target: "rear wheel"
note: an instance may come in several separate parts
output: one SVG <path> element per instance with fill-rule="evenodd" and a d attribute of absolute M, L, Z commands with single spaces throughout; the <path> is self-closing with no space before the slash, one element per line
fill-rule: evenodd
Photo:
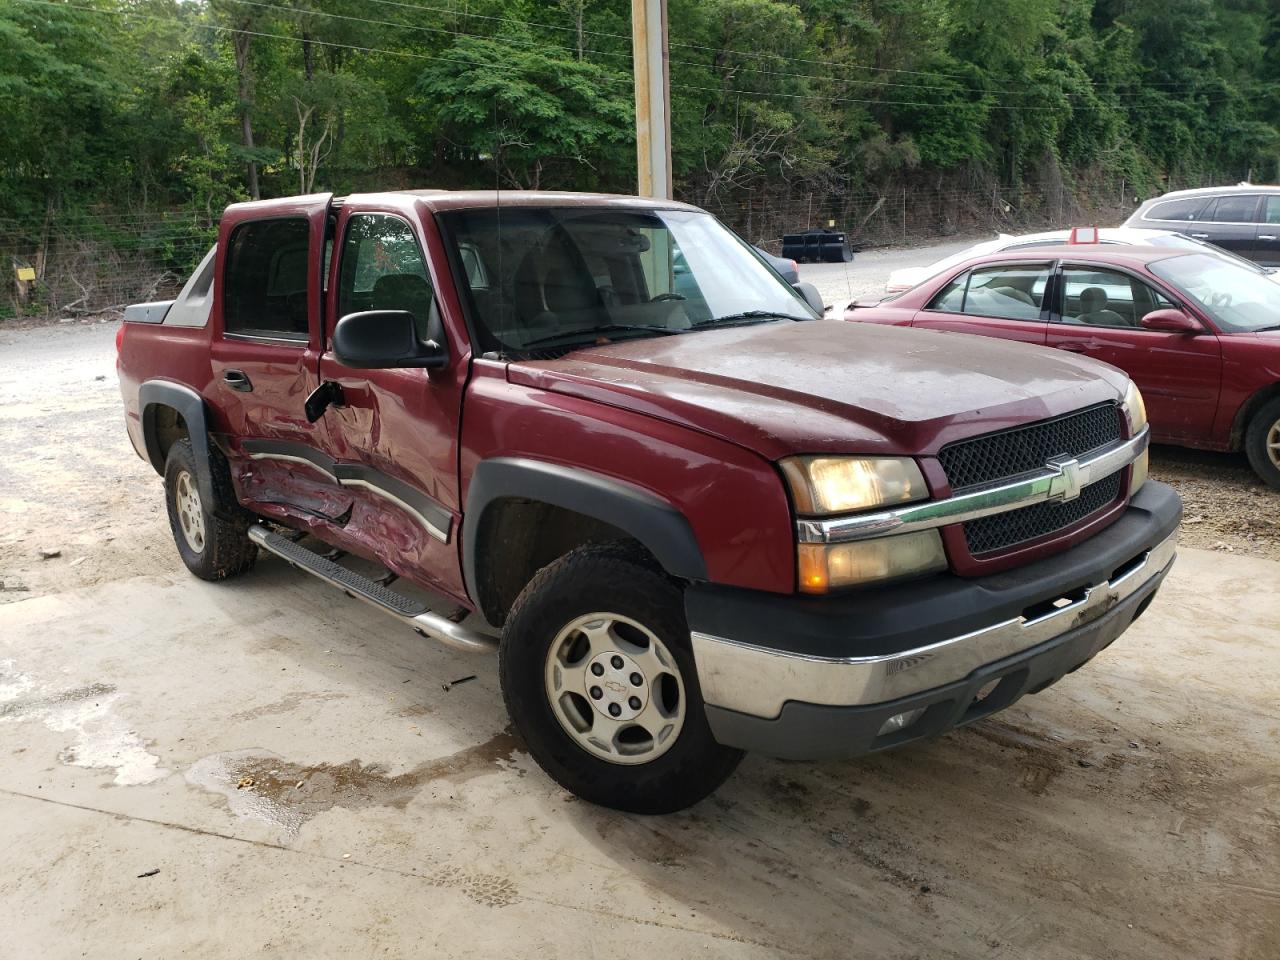
<path fill-rule="evenodd" d="M 1264 405 L 1250 422 L 1245 434 L 1245 447 L 1251 466 L 1268 485 L 1280 489 L 1280 397 Z"/>
<path fill-rule="evenodd" d="M 248 538 L 247 531 L 253 517 L 241 508 L 235 499 L 226 462 L 215 448 L 210 451 L 214 495 L 218 503 L 205 503 L 199 488 L 198 473 L 190 440 L 185 437 L 173 444 L 166 459 L 165 480 L 166 498 L 171 529 L 181 558 L 189 570 L 200 578 L 214 581 L 244 573 L 253 567 L 258 549 Z"/>
<path fill-rule="evenodd" d="M 500 674 L 507 707 L 535 759 L 552 778 L 575 794 L 594 803 L 638 813 L 665 813 L 685 808 L 710 794 L 733 772 L 743 754 L 716 743 L 707 724 L 684 619 L 682 592 L 636 549 L 620 543 L 581 546 L 540 571 L 517 598 L 504 630 L 500 654 Z"/>

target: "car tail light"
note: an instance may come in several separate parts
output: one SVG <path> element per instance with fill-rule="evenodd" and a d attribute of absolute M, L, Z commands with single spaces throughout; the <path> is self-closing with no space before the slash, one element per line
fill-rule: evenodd
<path fill-rule="evenodd" d="M 125 325 L 122 321 L 115 336 L 115 343 L 117 366 L 119 363 L 125 329 Z"/>

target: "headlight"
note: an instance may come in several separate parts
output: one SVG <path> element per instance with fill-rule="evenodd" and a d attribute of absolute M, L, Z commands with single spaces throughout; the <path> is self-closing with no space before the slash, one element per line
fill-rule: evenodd
<path fill-rule="evenodd" d="M 947 565 L 941 538 L 936 529 L 913 533 L 846 543 L 824 544 L 801 543 L 798 547 L 799 586 L 803 593 L 824 594 L 830 589 L 943 570 Z"/>
<path fill-rule="evenodd" d="M 780 465 L 791 492 L 798 514 L 812 516 L 834 514 L 923 499 L 929 496 L 923 477 L 915 461 L 909 458 L 861 458 L 814 456 L 801 456 L 782 460 Z"/>
<path fill-rule="evenodd" d="M 1121 405 L 1129 427 L 1130 436 L 1136 435 L 1148 424 L 1144 401 L 1140 391 L 1131 380 Z M 1148 451 L 1144 450 L 1131 466 L 1129 496 L 1133 496 L 1148 478 Z"/>
<path fill-rule="evenodd" d="M 1123 401 L 1121 406 L 1127 420 L 1131 436 L 1136 434 L 1147 425 L 1147 416 L 1145 408 L 1145 404 L 1140 391 L 1134 383 L 1130 381 Z"/>

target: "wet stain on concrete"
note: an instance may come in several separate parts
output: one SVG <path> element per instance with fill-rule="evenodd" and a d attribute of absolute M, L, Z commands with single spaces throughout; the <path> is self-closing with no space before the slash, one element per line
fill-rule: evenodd
<path fill-rule="evenodd" d="M 142 739 L 113 708 L 120 696 L 113 685 L 98 682 L 63 690 L 53 689 L 18 671 L 13 660 L 0 661 L 0 722 L 39 721 L 54 732 L 75 734 L 73 742 L 58 753 L 58 760 L 69 765 L 114 771 L 114 785 L 127 786 L 151 783 L 168 776 L 168 771 L 159 766 L 159 758 L 148 751 Z"/>
<path fill-rule="evenodd" d="M 0 720 L 13 720 L 26 718 L 54 709 L 93 700 L 100 700 L 115 693 L 116 688 L 110 684 L 96 683 L 66 690 L 29 696 L 16 696 L 12 699 L 0 703 Z"/>
<path fill-rule="evenodd" d="M 350 809 L 383 806 L 401 809 L 429 782 L 443 778 L 458 783 L 498 770 L 520 745 L 514 736 L 504 732 L 485 742 L 392 776 L 380 764 L 362 764 L 357 758 L 341 764 L 300 765 L 263 751 L 249 750 L 216 754 L 197 761 L 185 774 L 189 783 L 225 797 L 233 814 L 279 827 L 288 837 L 295 836 L 308 820 L 335 807 Z"/>

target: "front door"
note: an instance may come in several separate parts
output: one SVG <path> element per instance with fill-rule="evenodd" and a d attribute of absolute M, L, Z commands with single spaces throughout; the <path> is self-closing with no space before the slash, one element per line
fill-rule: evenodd
<path fill-rule="evenodd" d="M 1272 194 L 1264 197 L 1260 213 L 1260 222 L 1257 229 L 1253 250 L 1249 255 L 1252 260 L 1269 267 L 1280 267 L 1280 195 Z"/>
<path fill-rule="evenodd" d="M 1141 318 L 1152 311 L 1177 305 L 1140 279 L 1124 272 L 1096 266 L 1064 265 L 1059 278 L 1060 300 L 1049 328 L 1047 345 L 1089 356 L 1116 366 L 1128 373 L 1143 393 L 1154 440 L 1177 441 L 1208 437 L 1218 404 L 1222 367 L 1220 343 L 1212 332 L 1193 335 L 1147 330 L 1140 326 Z"/>
<path fill-rule="evenodd" d="M 449 342 L 441 320 L 436 293 L 438 267 L 443 282 L 449 282 L 443 255 L 432 265 L 424 254 L 429 242 L 440 244 L 432 224 L 429 235 L 412 206 L 402 210 L 344 210 L 339 222 L 327 335 L 341 316 L 369 310 L 407 310 L 416 317 L 420 337 L 446 345 L 451 362 L 441 369 L 358 369 L 347 367 L 328 349 L 319 358 L 320 381 L 337 383 L 342 398 L 323 414 L 327 451 L 334 459 L 338 482 L 354 497 L 354 508 L 343 532 L 396 572 L 456 598 L 465 597 L 457 544 L 461 510 L 458 477 L 458 442 L 462 401 L 470 355 L 468 343 Z"/>

